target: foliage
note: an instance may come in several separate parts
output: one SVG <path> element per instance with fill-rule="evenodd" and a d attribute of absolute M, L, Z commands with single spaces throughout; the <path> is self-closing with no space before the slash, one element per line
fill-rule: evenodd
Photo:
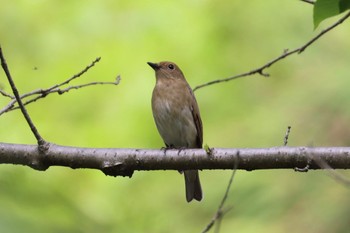
<path fill-rule="evenodd" d="M 315 2 L 313 15 L 314 17 L 314 28 L 318 28 L 316 27 L 324 20 L 330 17 L 340 14 L 349 9 L 350 9 L 350 1 L 348 0 L 318 0 Z"/>

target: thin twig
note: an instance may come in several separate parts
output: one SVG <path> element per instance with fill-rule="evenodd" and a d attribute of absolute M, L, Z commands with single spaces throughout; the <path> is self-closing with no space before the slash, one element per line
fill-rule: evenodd
<path fill-rule="evenodd" d="M 57 91 L 58 94 L 62 94 L 66 92 L 68 92 L 73 89 L 78 89 L 83 88 L 88 86 L 97 85 L 118 85 L 120 81 L 121 80 L 119 74 L 115 82 L 92 82 L 80 85 L 72 86 L 62 89 L 58 89 L 53 91 Z"/>
<path fill-rule="evenodd" d="M 300 0 L 300 1 L 311 4 L 315 4 L 315 1 L 309 0 Z"/>
<path fill-rule="evenodd" d="M 54 93 L 62 94 L 67 92 L 73 89 L 78 89 L 89 86 L 94 85 L 107 85 L 105 84 L 112 85 L 118 85 L 121 79 L 119 75 L 117 76 L 115 81 L 113 82 L 92 82 L 85 84 L 72 86 L 65 88 L 59 88 L 67 84 L 73 80 L 81 76 L 85 73 L 91 68 L 98 62 L 99 62 L 101 58 L 99 57 L 94 60 L 94 61 L 81 71 L 70 78 L 61 83 L 45 89 L 38 89 L 21 95 L 22 100 L 29 97 L 33 97 L 22 104 L 26 105 L 35 102 L 40 99 L 44 98 L 48 95 Z M 15 107 L 16 101 L 17 103 L 16 99 L 12 99 L 9 104 L 2 109 L 0 111 L 0 115 L 4 114 L 6 112 L 14 110 L 19 109 L 19 106 Z"/>
<path fill-rule="evenodd" d="M 16 98 L 15 97 L 11 95 L 0 89 L 0 94 L 6 97 L 8 97 L 12 99 Z"/>
<path fill-rule="evenodd" d="M 47 94 L 56 93 L 60 94 L 60 95 L 70 91 L 74 89 L 75 90 L 89 86 L 96 85 L 118 85 L 120 81 L 120 76 L 118 76 L 115 82 L 93 82 L 80 85 L 72 86 L 62 89 L 58 88 L 50 90 Z M 24 105 L 31 104 L 29 103 L 35 102 L 40 99 L 46 97 L 42 95 L 39 95 L 25 102 L 24 101 Z M 5 107 L 8 111 L 13 110 L 15 110 L 19 108 L 17 105 L 17 107 L 13 107 L 9 109 L 9 105 Z M 4 113 L 2 109 L 0 112 L 0 116 L 3 112 Z"/>
<path fill-rule="evenodd" d="M 288 142 L 289 134 L 290 134 L 291 126 L 288 126 L 287 129 L 284 139 L 284 146 L 287 146 Z"/>
<path fill-rule="evenodd" d="M 264 74 L 264 70 L 268 68 L 277 62 L 291 55 L 296 53 L 300 54 L 301 53 L 313 43 L 325 34 L 336 27 L 337 26 L 344 22 L 349 16 L 350 18 L 350 12 L 348 12 L 348 13 L 336 22 L 329 27 L 323 30 L 318 34 L 310 40 L 307 43 L 300 47 L 290 51 L 286 50 L 279 56 L 262 66 L 245 73 L 240 74 L 227 78 L 214 80 L 197 86 L 192 90 L 195 91 L 201 88 L 211 85 L 229 81 L 239 78 L 256 74 L 259 74 L 265 77 L 269 77 L 269 74 L 265 73 Z"/>
<path fill-rule="evenodd" d="M 226 213 L 232 209 L 232 207 L 229 207 L 227 210 L 223 211 L 223 208 L 226 201 L 228 197 L 229 192 L 234 178 L 236 171 L 238 167 L 238 164 L 239 150 L 236 155 L 236 157 L 233 170 L 228 184 L 224 195 L 218 208 L 213 218 L 202 232 L 203 233 L 205 233 L 209 231 L 214 225 L 216 221 L 221 220 Z"/>
<path fill-rule="evenodd" d="M 8 67 L 4 56 L 2 50 L 1 45 L 0 47 L 0 53 L 1 65 L 5 73 L 11 87 L 14 95 L 18 103 L 22 113 L 28 124 L 32 132 L 37 140 L 39 146 L 44 146 L 46 143 L 44 139 L 42 138 L 34 124 L 31 119 L 23 104 L 20 96 L 18 91 L 12 78 Z"/>
<path fill-rule="evenodd" d="M 299 54 L 303 52 L 304 50 L 321 37 L 328 32 L 336 27 L 342 23 L 348 18 L 350 17 L 350 12 L 349 12 L 341 18 L 335 23 L 329 27 L 321 31 L 318 35 L 313 38 L 298 50 L 301 50 L 298 52 Z"/>
<path fill-rule="evenodd" d="M 91 68 L 98 62 L 101 60 L 101 57 L 97 57 L 95 60 L 81 71 L 78 73 L 72 76 L 72 77 L 61 83 L 53 86 L 45 90 L 45 91 L 49 91 L 62 86 L 81 76 L 85 73 Z"/>
<path fill-rule="evenodd" d="M 318 164 L 321 168 L 326 169 L 330 176 L 335 180 L 349 188 L 350 186 L 350 179 L 348 178 L 336 171 L 326 162 L 322 159 L 315 156 L 310 157 Z"/>
<path fill-rule="evenodd" d="M 220 231 L 222 221 L 223 217 L 222 219 L 221 217 L 217 219 L 216 226 L 214 232 L 215 233 L 219 233 Z"/>

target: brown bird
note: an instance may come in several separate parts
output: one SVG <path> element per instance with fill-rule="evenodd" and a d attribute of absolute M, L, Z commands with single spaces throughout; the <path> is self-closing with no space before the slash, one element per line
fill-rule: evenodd
<path fill-rule="evenodd" d="M 175 148 L 179 149 L 188 148 L 202 148 L 203 134 L 202 122 L 197 102 L 193 92 L 186 80 L 182 72 L 177 65 L 171 62 L 165 62 L 155 63 L 147 62 L 155 70 L 156 76 L 156 83 L 152 97 L 152 106 L 153 116 L 158 130 L 167 148 Z M 186 170 L 184 172 L 186 192 L 186 199 L 188 203 L 194 199 L 199 201 L 202 200 L 202 191 L 198 174 L 198 170 Z"/>

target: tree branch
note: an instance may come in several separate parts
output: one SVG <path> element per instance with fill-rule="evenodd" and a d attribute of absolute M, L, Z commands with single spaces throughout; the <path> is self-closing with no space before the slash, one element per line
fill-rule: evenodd
<path fill-rule="evenodd" d="M 39 133 L 39 132 L 32 121 L 22 102 L 21 98 L 14 82 L 12 78 L 5 59 L 3 55 L 2 49 L 0 45 L 0 55 L 1 65 L 5 73 L 11 87 L 14 95 L 18 103 L 22 113 L 37 141 L 39 146 L 39 148 L 43 149 L 46 143 L 46 142 Z"/>
<path fill-rule="evenodd" d="M 350 179 L 346 177 L 338 172 L 332 169 L 332 167 L 323 160 L 317 157 L 316 157 L 312 159 L 323 169 L 327 169 L 329 175 L 335 180 L 347 187 L 350 187 Z"/>
<path fill-rule="evenodd" d="M 164 150 L 146 149 L 106 149 L 70 147 L 57 145 L 50 143 L 45 154 L 38 152 L 36 145 L 31 145 L 0 143 L 0 164 L 15 164 L 28 166 L 38 170 L 45 170 L 51 166 L 61 166 L 73 168 L 86 168 L 102 170 L 106 175 L 117 176 L 127 176 L 131 177 L 134 171 L 139 170 L 182 170 L 205 169 L 232 169 L 236 161 L 238 164 L 237 169 L 249 170 L 268 169 L 291 169 L 308 167 L 308 169 L 324 169 L 314 159 L 320 159 L 325 162 L 333 169 L 350 169 L 350 147 L 321 147 L 317 148 L 297 147 L 282 147 L 251 149 L 233 149 L 213 148 L 209 154 L 203 149 Z M 239 153 L 239 157 L 235 156 Z"/>
<path fill-rule="evenodd" d="M 232 183 L 236 172 L 237 171 L 239 154 L 237 154 L 236 157 L 237 159 L 234 164 L 232 173 L 230 177 L 229 182 L 227 186 L 226 190 L 222 199 L 217 210 L 212 219 L 202 232 L 203 233 L 209 232 L 209 231 L 214 225 L 217 221 L 217 231 L 215 232 L 219 232 L 221 221 L 226 213 L 232 209 L 232 207 L 230 207 L 225 210 L 223 210 L 223 208 L 225 204 L 228 197 L 229 192 L 231 188 Z"/>
<path fill-rule="evenodd" d="M 197 86 L 192 90 L 195 91 L 201 88 L 211 85 L 229 81 L 239 78 L 256 74 L 259 74 L 265 77 L 269 77 L 269 74 L 265 73 L 263 71 L 279 61 L 291 55 L 296 53 L 300 54 L 301 53 L 312 44 L 317 40 L 322 37 L 322 36 L 342 23 L 348 18 L 350 17 L 350 12 L 347 13 L 347 14 L 340 19 L 338 21 L 322 31 L 306 43 L 300 47 L 290 51 L 286 50 L 279 56 L 262 66 L 245 73 L 240 74 L 227 78 L 214 80 Z"/>
<path fill-rule="evenodd" d="M 0 94 L 6 97 L 8 97 L 12 99 L 15 99 L 15 97 L 11 95 L 0 89 Z"/>
<path fill-rule="evenodd" d="M 284 146 L 287 146 L 290 133 L 291 129 L 291 126 L 288 126 L 287 129 L 284 139 Z"/>
<path fill-rule="evenodd" d="M 118 85 L 121 79 L 119 75 L 116 77 L 114 82 L 92 82 L 84 84 L 66 87 L 65 89 L 61 87 L 70 83 L 70 82 L 86 73 L 90 69 L 95 66 L 95 64 L 101 60 L 99 56 L 87 66 L 83 70 L 76 74 L 59 84 L 56 84 L 48 88 L 44 89 L 40 89 L 31 91 L 20 96 L 22 100 L 26 99 L 29 97 L 33 97 L 23 103 L 24 106 L 31 103 L 35 102 L 40 99 L 44 98 L 50 94 L 54 93 L 63 94 L 73 89 L 78 89 L 94 85 Z M 13 110 L 19 109 L 19 106 L 15 107 L 16 102 L 17 102 L 16 98 L 3 91 L 0 90 L 0 94 L 1 94 L 12 99 L 9 104 L 0 110 L 0 115 Z"/>
<path fill-rule="evenodd" d="M 315 1 L 309 0 L 299 0 L 306 3 L 313 4 L 311 5 L 315 4 Z"/>

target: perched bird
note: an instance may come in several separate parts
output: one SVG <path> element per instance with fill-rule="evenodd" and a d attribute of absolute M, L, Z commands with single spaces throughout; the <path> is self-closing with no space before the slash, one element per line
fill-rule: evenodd
<path fill-rule="evenodd" d="M 156 78 L 156 84 L 152 96 L 152 106 L 153 116 L 158 130 L 167 148 L 175 148 L 179 149 L 188 148 L 202 148 L 203 136 L 203 132 L 202 123 L 198 106 L 196 99 L 192 90 L 178 66 L 172 62 L 165 62 L 155 63 L 147 62 L 155 70 Z M 194 199 L 199 201 L 203 198 L 198 172 L 198 170 L 186 170 L 184 172 L 186 192 L 186 199 L 188 203 Z"/>

